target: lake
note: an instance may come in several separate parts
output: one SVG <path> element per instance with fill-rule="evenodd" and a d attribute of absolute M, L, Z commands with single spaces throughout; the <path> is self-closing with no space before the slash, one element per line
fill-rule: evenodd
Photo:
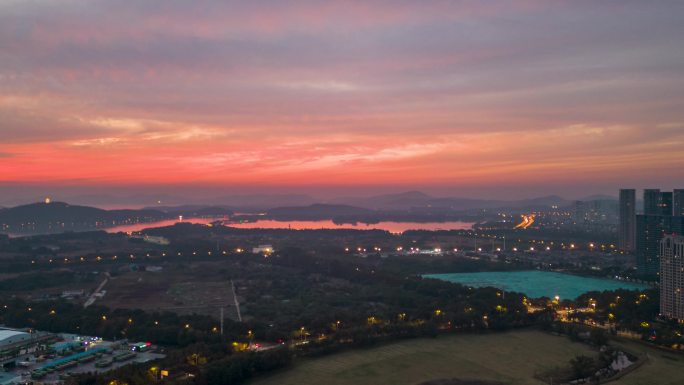
<path fill-rule="evenodd" d="M 225 223 L 226 226 L 237 228 L 252 229 L 282 229 L 305 230 L 332 229 L 383 230 L 395 233 L 402 233 L 408 230 L 471 230 L 474 223 L 457 221 L 441 222 L 403 222 L 385 221 L 374 224 L 359 223 L 353 224 L 337 224 L 330 220 L 302 221 L 280 221 L 263 219 L 251 222 L 233 223 Z M 128 232 L 135 232 L 150 228 L 171 226 L 180 222 L 177 218 L 158 221 L 130 224 L 104 228 L 94 228 L 82 231 L 104 230 L 109 233 Z M 191 217 L 183 219 L 182 223 L 207 224 L 217 221 L 226 220 L 228 218 L 219 218 Z M 43 233 L 21 234 L 9 233 L 9 237 L 16 237 L 41 234 Z"/>
<path fill-rule="evenodd" d="M 446 222 L 429 222 L 425 223 L 413 222 L 397 222 L 387 221 L 374 224 L 365 224 L 361 223 L 353 224 L 336 224 L 331 220 L 303 221 L 286 221 L 264 220 L 258 220 L 253 222 L 233 223 L 226 223 L 225 225 L 231 227 L 249 229 L 283 229 L 304 230 L 327 229 L 346 229 L 369 230 L 378 229 L 396 233 L 400 233 L 410 230 L 466 230 L 472 228 L 473 223 L 456 221 Z M 105 229 L 109 233 L 140 231 L 146 228 L 172 226 L 179 221 L 174 219 L 155 222 L 141 223 L 114 227 Z M 206 224 L 220 219 L 214 218 L 187 218 L 182 222 Z"/>
<path fill-rule="evenodd" d="M 354 224 L 349 223 L 343 224 L 337 224 L 330 220 L 302 221 L 258 220 L 254 222 L 234 223 L 227 223 L 225 226 L 254 229 L 259 228 L 294 229 L 298 230 L 311 229 L 332 229 L 383 230 L 395 233 L 402 233 L 409 230 L 463 230 L 472 229 L 473 223 L 456 221 L 446 222 L 428 222 L 424 223 L 414 222 L 404 222 L 384 221 L 373 224 L 358 223 Z"/>
<path fill-rule="evenodd" d="M 544 296 L 551 298 L 557 295 L 562 299 L 575 299 L 580 295 L 589 291 L 598 291 L 622 289 L 641 290 L 648 288 L 647 285 L 623 281 L 578 276 L 554 272 L 533 270 L 534 271 L 492 272 L 438 274 L 427 274 L 422 277 L 433 278 L 474 287 L 496 287 L 506 291 L 518 292 L 523 293 L 531 298 L 538 298 Z"/>

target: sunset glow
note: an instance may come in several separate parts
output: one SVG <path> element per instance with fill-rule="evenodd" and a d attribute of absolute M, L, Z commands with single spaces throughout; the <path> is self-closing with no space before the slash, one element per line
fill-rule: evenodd
<path fill-rule="evenodd" d="M 235 2 L 190 3 L 165 0 L 163 6 L 146 2 L 92 1 L 39 2 L 5 1 L 0 6 L 0 183 L 97 186 L 138 185 L 277 186 L 388 185 L 470 188 L 544 183 L 549 186 L 594 185 L 611 192 L 618 183 L 665 183 L 684 176 L 684 38 L 684 3 L 672 1 L 666 10 L 640 2 L 540 1 L 502 2 L 436 2 L 437 6 L 421 7 L 421 2 Z"/>

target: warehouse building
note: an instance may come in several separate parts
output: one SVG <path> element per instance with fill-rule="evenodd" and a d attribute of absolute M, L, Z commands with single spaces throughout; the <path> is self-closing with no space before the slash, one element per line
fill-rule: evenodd
<path fill-rule="evenodd" d="M 6 329 L 0 328 L 0 352 L 6 350 L 22 346 L 26 344 L 31 342 L 31 335 L 28 333 L 10 329 Z"/>

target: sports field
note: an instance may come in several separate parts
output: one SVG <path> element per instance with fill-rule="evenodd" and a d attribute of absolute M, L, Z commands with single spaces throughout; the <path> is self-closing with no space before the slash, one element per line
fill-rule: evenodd
<path fill-rule="evenodd" d="M 409 340 L 364 350 L 356 350 L 299 362 L 291 369 L 252 382 L 251 385 L 304 385 L 313 384 L 340 385 L 414 385 L 431 379 L 448 378 L 491 380 L 512 384 L 542 384 L 533 378 L 534 374 L 556 366 L 565 366 L 571 358 L 578 354 L 595 355 L 594 351 L 584 344 L 571 342 L 567 337 L 559 337 L 536 331 L 516 331 L 516 332 L 476 335 L 442 336 L 436 339 Z"/>

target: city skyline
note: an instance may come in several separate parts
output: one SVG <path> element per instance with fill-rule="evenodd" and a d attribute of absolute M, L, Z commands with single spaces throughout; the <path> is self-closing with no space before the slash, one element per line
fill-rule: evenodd
<path fill-rule="evenodd" d="M 594 193 L 612 194 L 621 186 L 677 188 L 670 181 L 684 178 L 684 119 L 680 107 L 683 101 L 684 4 L 671 0 L 666 8 L 634 1 L 617 4 L 586 2 L 435 2 L 431 8 L 409 3 L 209 3 L 199 7 L 168 1 L 164 6 L 111 2 L 32 3 L 11 1 L 0 4 L 0 191 L 9 196 L 15 191 L 96 190 L 162 192 L 172 188 L 227 189 L 248 193 L 269 190 L 327 195 L 360 191 L 365 194 L 418 190 L 442 196 L 517 198 L 554 194 L 576 199 Z"/>

